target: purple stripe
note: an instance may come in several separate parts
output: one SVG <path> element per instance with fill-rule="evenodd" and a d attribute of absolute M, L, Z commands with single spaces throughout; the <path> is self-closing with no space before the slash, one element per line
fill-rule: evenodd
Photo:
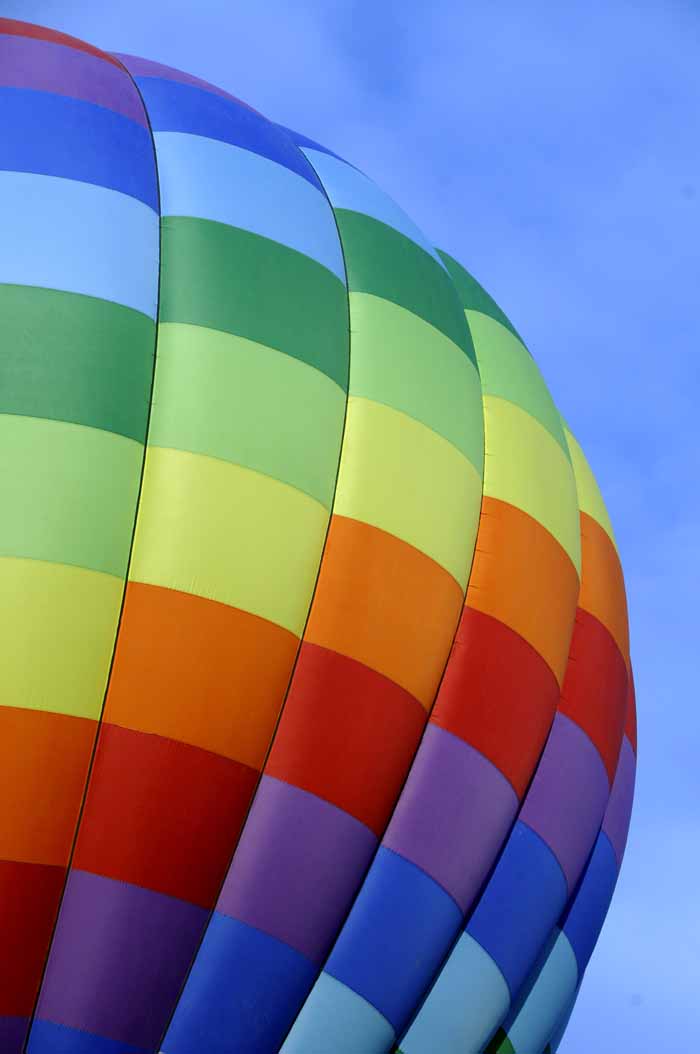
<path fill-rule="evenodd" d="M 521 811 L 519 818 L 542 837 L 556 856 L 566 877 L 569 893 L 573 891 L 598 833 L 609 795 L 609 784 L 606 770 L 599 753 L 589 738 L 576 723 L 559 713 L 555 718 L 546 746 Z"/>
<path fill-rule="evenodd" d="M 176 899 L 128 884 L 77 870 L 70 874 L 38 1006 L 39 1018 L 137 1046 L 155 1048 L 173 1008 L 208 917 L 208 911 Z"/>
<path fill-rule="evenodd" d="M 626 735 L 623 739 L 614 782 L 602 826 L 611 843 L 617 859 L 618 869 L 621 865 L 625 848 L 631 815 L 634 794 L 636 759 L 629 740 Z"/>
<path fill-rule="evenodd" d="M 226 91 L 202 79 L 166 65 L 136 56 L 113 52 L 113 56 L 125 65 L 133 77 L 152 77 L 165 79 L 197 87 L 235 102 L 257 113 L 249 104 Z"/>
<path fill-rule="evenodd" d="M 28 1025 L 28 1019 L 22 1017 L 0 1016 L 0 1050 L 1 1054 L 21 1054 L 22 1049 Z"/>
<path fill-rule="evenodd" d="M 465 912 L 481 886 L 516 814 L 519 800 L 510 784 L 494 765 L 467 743 L 433 724 L 429 723 L 392 819 L 383 840 L 384 845 L 417 865 L 446 889 Z"/>
<path fill-rule="evenodd" d="M 147 121 L 139 96 L 128 75 L 111 63 L 86 52 L 48 41 L 16 36 L 1 35 L 0 40 L 0 85 L 49 92 L 90 102 L 121 114 L 147 128 Z"/>
<path fill-rule="evenodd" d="M 322 963 L 348 910 L 377 844 L 376 836 L 363 824 L 342 810 L 310 793 L 271 777 L 263 777 L 216 909 L 279 939 L 317 963 Z"/>

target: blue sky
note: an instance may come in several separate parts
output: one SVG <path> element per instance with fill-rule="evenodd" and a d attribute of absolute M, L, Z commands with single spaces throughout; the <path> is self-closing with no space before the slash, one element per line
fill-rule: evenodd
<path fill-rule="evenodd" d="M 395 2 L 391 0 L 258 0 L 244 5 L 227 0 L 3 0 L 3 15 L 50 24 L 106 48 L 146 55 L 211 79 L 272 117 L 332 147 L 371 175 L 406 209 L 435 243 L 451 251 L 487 286 L 526 338 L 565 416 L 587 451 L 611 511 L 627 576 L 640 716 L 640 773 L 629 851 L 611 915 L 588 974 L 563 1050 L 568 1054 L 632 1050 L 639 1054 L 686 1048 L 700 988 L 700 913 L 696 889 L 700 858 L 700 722 L 695 694 L 698 668 L 695 589 L 700 581 L 700 445 L 696 438 L 700 387 L 700 136 L 700 7 L 691 0 L 588 0 L 566 5 L 553 0 Z"/>

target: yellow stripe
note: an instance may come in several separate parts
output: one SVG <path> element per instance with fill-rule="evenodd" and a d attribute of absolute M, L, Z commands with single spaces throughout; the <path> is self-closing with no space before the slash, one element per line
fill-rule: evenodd
<path fill-rule="evenodd" d="M 572 467 L 563 450 L 546 429 L 528 413 L 510 402 L 494 396 L 484 396 L 485 450 L 484 494 L 508 502 L 526 512 L 544 526 L 562 546 L 570 557 L 580 576 L 581 566 L 580 531 L 576 488 Z"/>
<path fill-rule="evenodd" d="M 299 635 L 303 629 L 317 573 L 329 515 L 322 505 L 306 494 L 260 473 L 206 456 L 165 448 L 148 448 L 130 575 L 132 580 L 159 585 L 216 600 L 267 619 Z"/>
<path fill-rule="evenodd" d="M 478 523 L 481 498 L 481 482 L 478 473 L 469 460 L 444 438 L 410 417 L 383 404 L 352 396 L 349 400 L 345 436 L 334 513 L 365 522 L 390 533 L 425 553 L 449 572 L 464 590 L 468 578 Z"/>
<path fill-rule="evenodd" d="M 4 705 L 98 719 L 101 711 L 115 639 L 124 584 L 122 578 L 69 565 L 15 558 L 1 558 L 0 563 L 0 678 Z"/>
<path fill-rule="evenodd" d="M 613 544 L 617 550 L 616 542 L 611 522 L 598 485 L 581 447 L 569 430 L 565 426 L 565 434 L 572 461 L 578 495 L 578 502 L 581 511 L 586 513 L 598 523 L 610 538 Z"/>

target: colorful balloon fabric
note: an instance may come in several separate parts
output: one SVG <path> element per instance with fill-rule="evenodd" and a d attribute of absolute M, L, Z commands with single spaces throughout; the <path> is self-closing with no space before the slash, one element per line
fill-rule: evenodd
<path fill-rule="evenodd" d="M 0 18 L 0 315 L 0 430 L 4 507 L 0 530 L 0 672 L 0 1054 L 459 1054 L 555 1051 L 605 917 L 622 859 L 633 796 L 636 738 L 624 584 L 609 518 L 584 454 L 561 420 L 534 361 L 506 316 L 457 261 L 434 249 L 406 215 L 354 166 L 205 81 L 144 59 L 108 53 L 49 29 Z"/>

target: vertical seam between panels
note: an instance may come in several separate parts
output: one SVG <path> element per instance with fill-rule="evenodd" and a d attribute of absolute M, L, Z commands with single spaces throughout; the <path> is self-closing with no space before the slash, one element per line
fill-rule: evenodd
<path fill-rule="evenodd" d="M 437 684 L 430 707 L 427 711 L 425 723 L 412 756 L 399 792 L 385 824 L 383 834 L 379 836 L 356 892 L 338 927 L 330 950 L 314 982 L 311 991 L 324 971 L 335 946 L 364 887 L 365 881 L 383 844 L 384 836 L 391 822 L 430 724 L 430 718 L 442 686 L 461 621 L 472 571 L 484 496 L 485 446 L 485 419 L 483 413 L 483 391 L 477 357 L 474 353 L 474 363 L 481 391 L 482 427 L 484 441 L 482 455 L 481 478 L 481 493 L 474 547 L 472 551 L 472 559 L 468 580 L 464 590 L 464 600 L 458 616 L 440 677 Z M 455 285 L 449 273 L 445 271 L 448 280 L 455 293 L 469 338 L 473 345 L 470 328 Z M 282 1047 L 299 1017 L 298 1013 L 286 1033 L 282 1042 Z M 309 997 L 307 996 L 302 1005 L 302 1009 Z"/>
<path fill-rule="evenodd" d="M 329 515 L 315 580 L 302 630 L 282 701 L 256 781 L 236 842 L 231 851 L 225 872 L 219 885 L 213 907 L 209 910 L 207 920 L 199 939 L 156 1049 L 161 1050 L 206 936 L 230 868 L 255 800 L 279 727 L 295 673 L 318 586 L 333 516 L 346 428 L 349 396 L 351 343 L 350 309 L 347 264 L 344 249 L 336 214 L 325 188 L 313 165 L 297 145 L 290 134 L 279 125 L 275 125 L 281 135 L 287 138 L 317 177 L 319 186 L 332 215 L 341 253 L 345 278 L 347 329 L 347 381 L 343 419 L 332 497 L 329 508 Z"/>
<path fill-rule="evenodd" d="M 146 119 L 153 158 L 156 189 L 156 198 L 158 225 L 158 276 L 154 325 L 153 359 L 149 395 L 144 434 L 143 453 L 121 600 L 107 677 L 85 779 L 79 811 L 76 821 L 59 901 L 51 932 L 40 980 L 20 1054 L 26 1054 L 36 1016 L 56 932 L 74 857 L 78 837 L 83 817 L 102 727 L 104 711 L 113 671 L 117 646 L 121 629 L 143 486 L 152 410 L 158 342 L 161 290 L 162 236 L 161 198 L 157 156 L 151 119 L 141 92 L 135 80 L 121 61 L 116 60 L 120 69 L 125 73 L 138 96 Z"/>

